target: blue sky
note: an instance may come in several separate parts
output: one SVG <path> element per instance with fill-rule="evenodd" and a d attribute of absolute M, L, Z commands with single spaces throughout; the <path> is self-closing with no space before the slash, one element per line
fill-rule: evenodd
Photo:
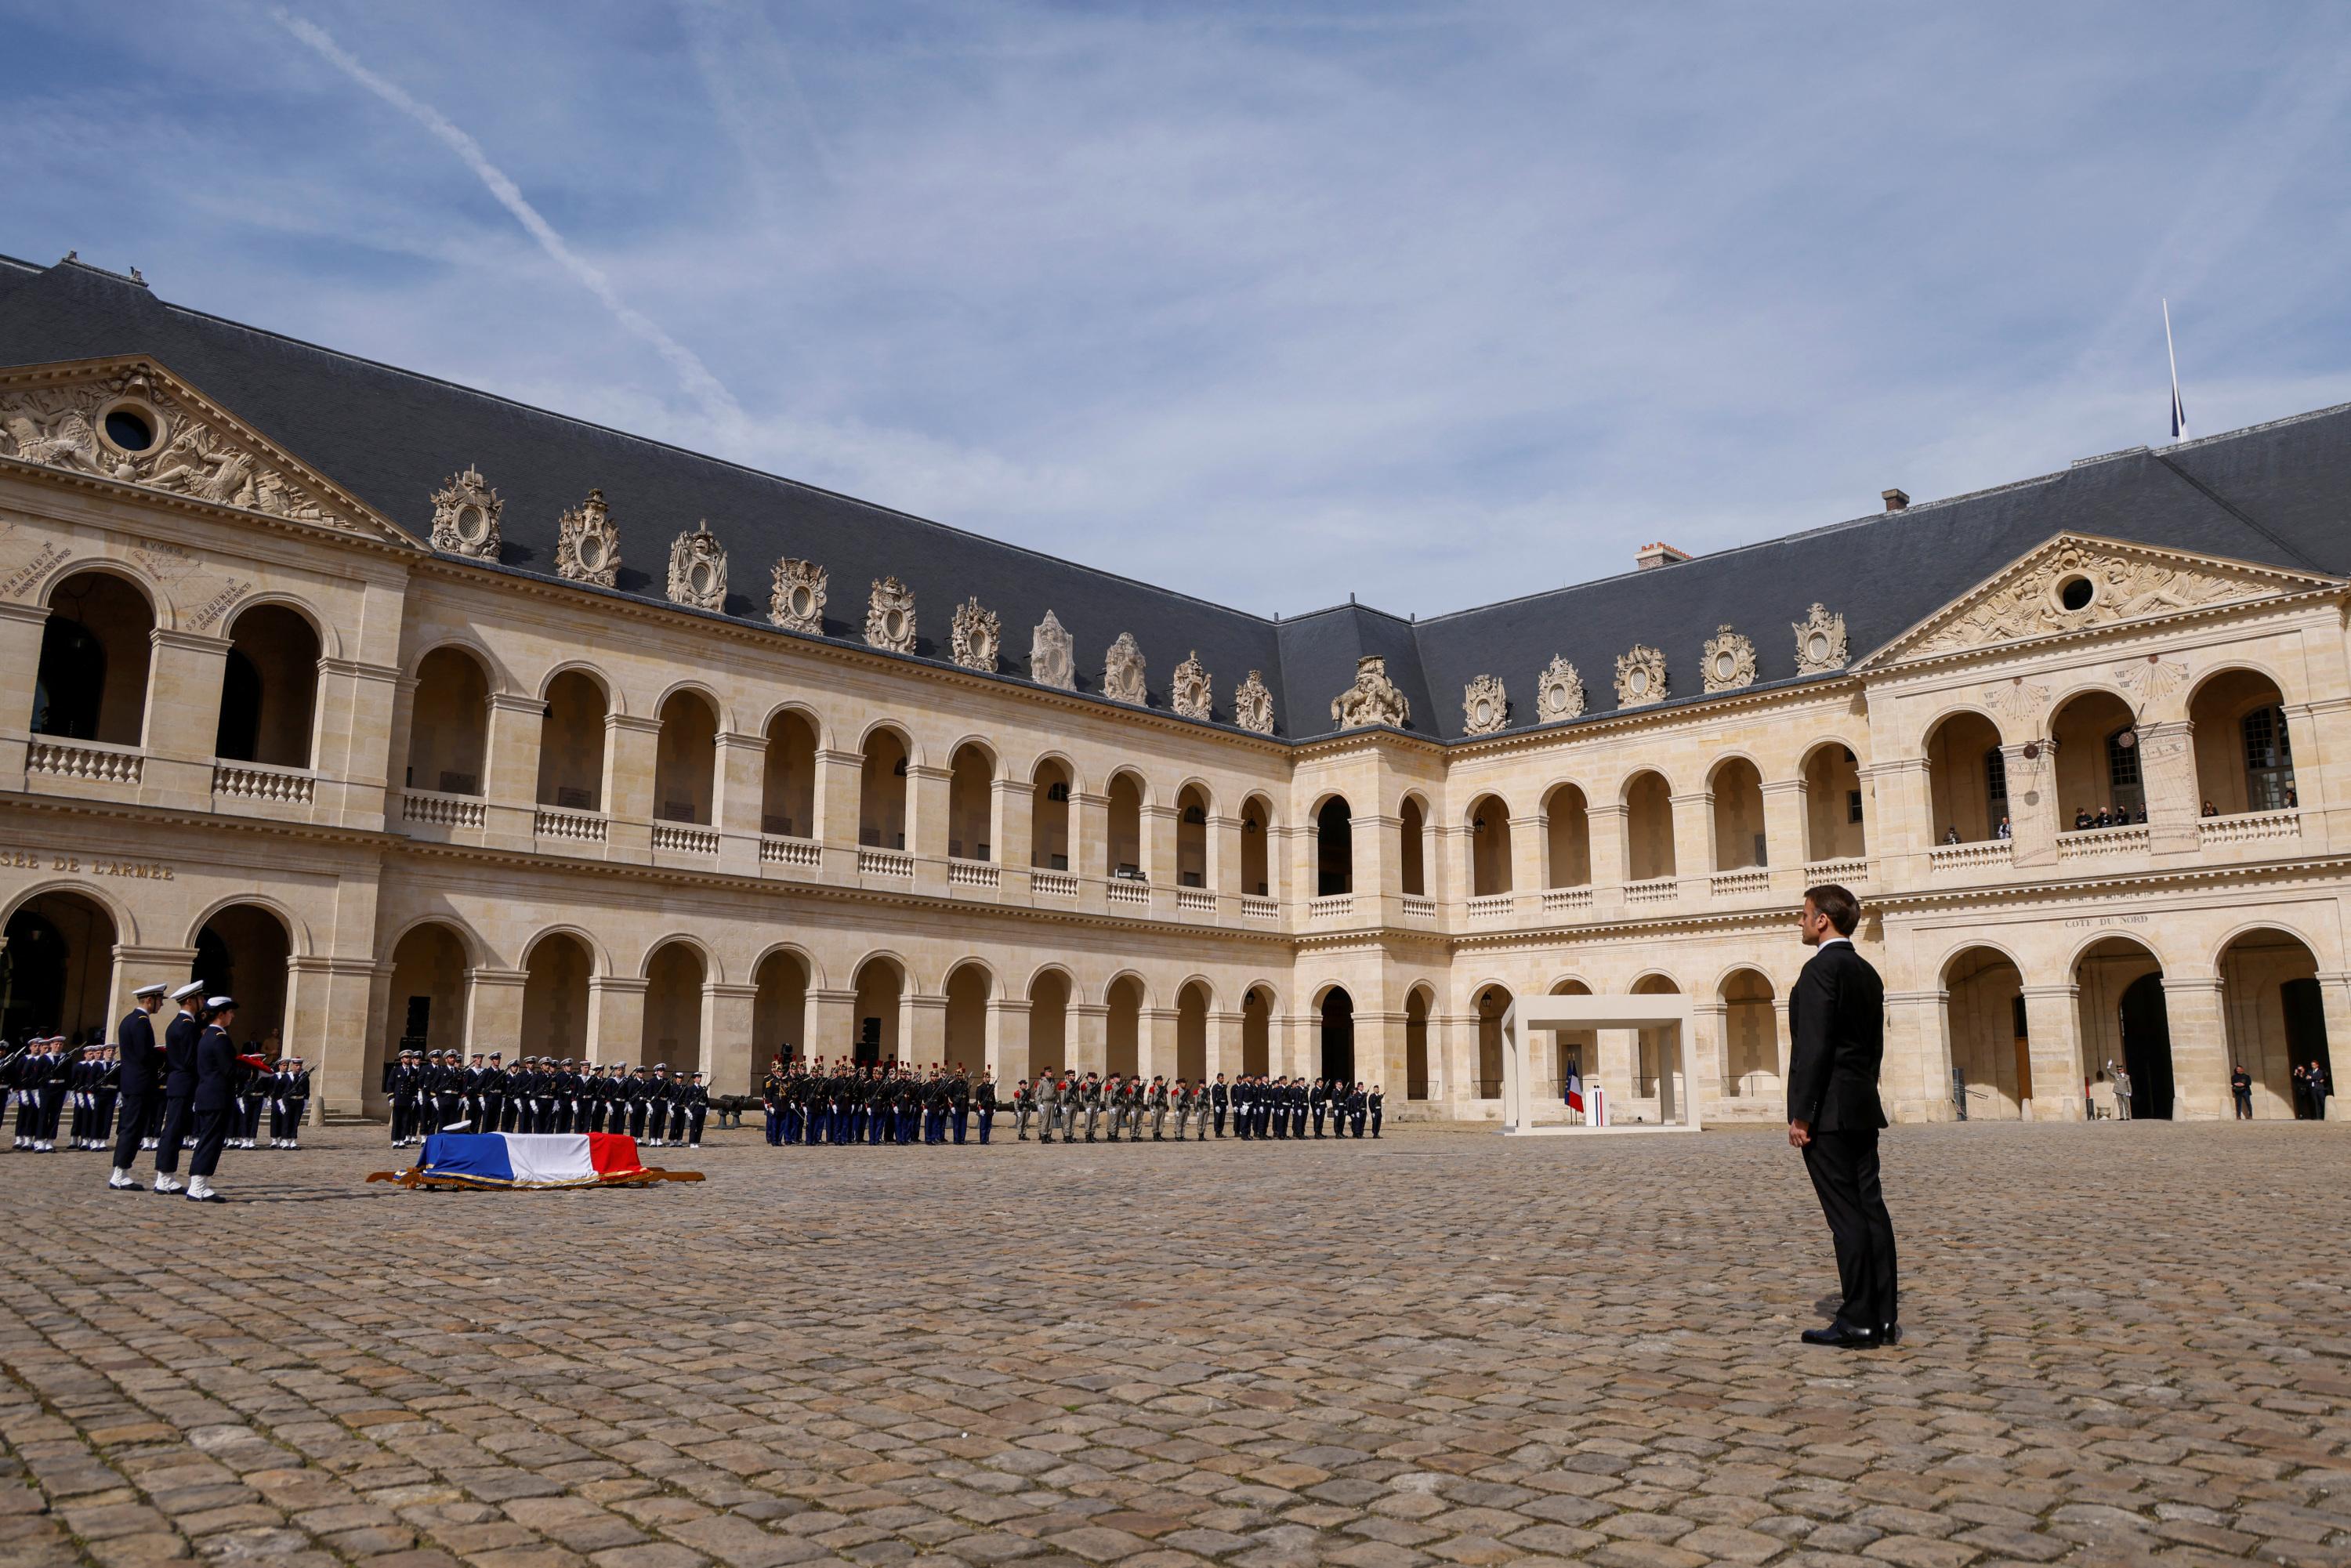
<path fill-rule="evenodd" d="M 2351 6 L 1810 6 L 574 4 L 1 6 L 2 251 L 141 268 L 165 298 L 663 438 L 1249 609 L 1293 612 L 1357 595 L 1396 612 L 1433 612 L 1620 570 L 1650 538 L 1701 552 L 1873 511 L 1885 486 L 1944 497 L 2168 435 L 2159 297 L 2170 297 L 2192 432 L 2203 434 L 2351 398 Z"/>

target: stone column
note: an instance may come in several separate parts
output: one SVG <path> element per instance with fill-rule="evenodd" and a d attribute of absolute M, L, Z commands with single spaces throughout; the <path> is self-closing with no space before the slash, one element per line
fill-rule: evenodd
<path fill-rule="evenodd" d="M 1144 1008 L 1138 1020 L 1138 1072 L 1146 1081 L 1155 1076 L 1174 1077 L 1178 1052 L 1178 1011 L 1173 1008 Z"/>
<path fill-rule="evenodd" d="M 39 655 L 48 613 L 43 606 L 0 600 L 0 790 L 21 791 L 24 788 L 30 724 L 37 679 Z"/>
<path fill-rule="evenodd" d="M 475 966 L 465 970 L 467 991 L 465 1050 L 470 1054 L 500 1051 L 510 1057 L 518 1051 L 527 972 Z"/>
<path fill-rule="evenodd" d="M 2082 1121 L 2085 1116 L 2077 985 L 2065 984 L 2022 987 L 2026 1008 L 2029 1060 L 2032 1079 L 2032 1093 L 2025 1119 L 2039 1121 Z"/>
<path fill-rule="evenodd" d="M 2147 810 L 2151 852 L 2158 855 L 2189 853 L 2199 851 L 2200 797 L 2197 782 L 2191 722 L 2183 719 L 2138 725 L 2137 731 L 2142 782 Z"/>
<path fill-rule="evenodd" d="M 377 1084 L 366 1071 L 370 1040 L 382 1037 L 370 1034 L 371 988 L 380 971 L 371 960 L 310 954 L 295 956 L 288 960 L 286 1045 L 311 1066 L 315 1092 L 311 1112 L 314 1120 L 365 1115 L 371 1095 L 380 1098 Z M 391 968 L 381 967 L 387 986 Z"/>
<path fill-rule="evenodd" d="M 1894 757 L 1872 763 L 1857 770 L 1865 794 L 1864 846 L 1879 885 L 1922 885 L 1928 872 L 1928 852 L 1938 833 L 1931 820 L 1931 781 L 1925 755 Z"/>
<path fill-rule="evenodd" d="M 768 743 L 766 736 L 722 731 L 715 737 L 713 824 L 720 834 L 718 870 L 747 877 L 758 874 Z M 747 1092 L 747 1090 L 728 1089 L 726 1092 Z"/>
<path fill-rule="evenodd" d="M 1104 794 L 1081 791 L 1073 788 L 1069 804 L 1070 868 L 1078 879 L 1078 907 L 1092 912 L 1103 912 L 1108 908 L 1105 885 L 1110 868 L 1107 862 L 1109 799 Z M 1099 1061 L 1088 1064 L 1099 1068 Z"/>
<path fill-rule="evenodd" d="M 607 729 L 601 800 L 608 821 L 607 852 L 610 858 L 641 863 L 651 862 L 651 838 L 660 722 L 655 718 L 610 712 L 605 720 Z M 629 1060 L 634 1061 L 639 1042 L 631 1040 Z"/>
<path fill-rule="evenodd" d="M 861 825 L 862 755 L 853 750 L 820 749 L 814 753 L 814 837 L 820 842 L 821 879 L 831 883 L 854 885 Z"/>
<path fill-rule="evenodd" d="M 1063 1065 L 1081 1074 L 1089 1071 L 1100 1073 L 1106 1070 L 1107 1003 L 1079 1000 L 1073 997 L 1067 1004 L 1065 1017 L 1065 1050 L 1068 1060 Z"/>
<path fill-rule="evenodd" d="M 1013 1086 L 1031 1073 L 1029 1040 L 1030 1003 L 1025 998 L 1009 998 L 992 996 L 987 999 L 986 1037 L 987 1064 L 998 1079 L 999 1097 L 1008 1103 Z"/>
<path fill-rule="evenodd" d="M 2320 986 L 2325 1027 L 2333 1060 L 2337 1063 L 2351 1062 L 2351 972 L 2320 973 L 2316 977 Z M 2351 1111 L 2346 1111 L 2346 1098 L 2341 1080 L 2334 1075 L 2343 1070 L 2339 1066 L 2329 1072 L 2334 1092 L 2325 1104 L 2327 1120 L 2351 1119 Z"/>
<path fill-rule="evenodd" d="M 803 1057 L 810 1061 L 820 1057 L 831 1061 L 853 1052 L 857 1027 L 856 1009 L 857 992 L 852 988 L 832 989 L 810 989 L 808 999 L 809 1032 L 801 1047 Z"/>
<path fill-rule="evenodd" d="M 1805 883 L 1804 867 L 1809 859 L 1807 826 L 1808 793 L 1801 778 L 1764 781 L 1761 789 L 1768 864 L 1771 869 L 1771 886 L 1782 902 L 1793 903 L 1799 897 Z"/>
<path fill-rule="evenodd" d="M 712 1095 L 751 1093 L 757 1087 L 758 1051 L 753 1040 L 753 1015 L 758 986 L 711 981 L 704 985 L 701 1064 Z"/>
<path fill-rule="evenodd" d="M 1511 883 L 1514 910 L 1521 916 L 1540 910 L 1545 880 L 1547 819 L 1540 813 L 1510 818 L 1511 847 Z"/>
<path fill-rule="evenodd" d="M 146 757 L 140 797 L 142 804 L 208 811 L 211 806 L 213 761 L 217 742 L 222 690 L 230 639 L 157 628 L 151 634 L 154 653 L 149 684 L 144 730 Z"/>
<path fill-rule="evenodd" d="M 314 719 L 313 768 L 320 777 L 317 787 L 322 821 L 370 832 L 385 828 L 383 782 L 390 775 L 390 740 L 401 679 L 395 667 L 323 658 L 319 664 L 319 711 Z"/>
<path fill-rule="evenodd" d="M 590 976 L 588 1052 L 596 1061 L 633 1066 L 642 1061 L 644 1003 L 650 981 L 643 977 L 616 976 Z"/>
<path fill-rule="evenodd" d="M 1893 1101 L 1887 1111 L 1891 1120 L 1938 1122 L 1954 1119 L 1948 1034 L 1943 1023 L 1947 993 L 1938 988 L 1886 993 L 1887 1025 L 1885 1054 L 1881 1068 L 1881 1090 Z"/>
<path fill-rule="evenodd" d="M 1587 824 L 1594 916 L 1612 915 L 1622 912 L 1628 856 L 1629 809 L 1621 799 L 1587 804 Z"/>
<path fill-rule="evenodd" d="M 910 988 L 902 997 L 897 1061 L 924 1069 L 945 1061 L 947 999 L 944 994 L 933 995 L 914 993 Z"/>
<path fill-rule="evenodd" d="M 991 781 L 991 828 L 993 852 L 1000 870 L 1000 883 L 1008 898 L 1025 898 L 1029 895 L 1033 842 L 1034 785 L 1025 781 L 998 778 Z"/>
<path fill-rule="evenodd" d="M 492 693 L 488 701 L 487 753 L 485 772 L 486 821 L 485 843 L 488 847 L 529 850 L 535 841 L 536 795 L 545 706 L 543 700 L 527 694 Z"/>
<path fill-rule="evenodd" d="M 2043 868 L 2056 864 L 2056 837 L 2061 826 L 2061 803 L 2057 799 L 2054 740 L 2044 739 L 2020 745 L 2001 745 L 2010 794 L 2012 846 L 2011 863 L 2015 869 Z M 2027 750 L 2037 750 L 2038 756 L 2027 758 Z"/>
<path fill-rule="evenodd" d="M 1679 895 L 1685 899 L 1707 897 L 1714 867 L 1714 794 L 1710 789 L 1671 795 L 1677 879 Z"/>
<path fill-rule="evenodd" d="M 2218 977 L 2182 977 L 2165 972 L 2160 981 L 2165 998 L 2174 1084 L 2175 1119 L 2218 1119 L 2233 1114 L 2229 1088 L 2230 1055 L 2221 1013 L 2224 982 Z M 2134 1098 L 2134 1115 L 2140 1106 Z"/>
<path fill-rule="evenodd" d="M 1779 1109 L 1784 1118 L 1787 1111 L 1786 1094 L 1789 1079 L 1792 1041 L 1789 1004 L 1785 994 L 1775 996 L 1773 1003 L 1777 1071 L 1779 1082 Z"/>
<path fill-rule="evenodd" d="M 945 894 L 950 835 L 951 771 L 933 765 L 910 763 L 907 779 L 907 847 L 915 859 L 914 885 L 917 890 L 935 894 Z"/>
<path fill-rule="evenodd" d="M 1721 1115 L 1720 1103 L 1730 1097 L 1731 1078 L 1727 1003 L 1718 997 L 1693 999 L 1693 1037 L 1688 1051 L 1691 1091 L 1705 1120 Z M 1554 1102 L 1561 1092 L 1555 1082 L 1550 1085 Z"/>
<path fill-rule="evenodd" d="M 1207 1053 L 1205 1070 L 1211 1082 L 1219 1072 L 1230 1077 L 1239 1073 L 1242 1060 L 1244 1017 L 1239 1011 L 1212 1011 L 1207 1014 L 1206 1037 Z"/>

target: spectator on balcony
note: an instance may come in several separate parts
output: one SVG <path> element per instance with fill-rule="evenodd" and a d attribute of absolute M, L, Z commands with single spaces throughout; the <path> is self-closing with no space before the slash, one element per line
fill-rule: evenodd
<path fill-rule="evenodd" d="M 2209 797 L 2203 800 L 2201 808 L 2201 815 L 2206 818 L 2212 818 L 2220 814 L 2216 805 Z"/>
<path fill-rule="evenodd" d="M 2078 808 L 2074 821 L 2074 831 L 2085 831 L 2093 827 L 2093 818 L 2086 808 Z"/>
<path fill-rule="evenodd" d="M 1997 840 L 2007 841 L 2012 839 L 2012 831 L 2010 818 L 2004 813 L 2000 820 L 1994 835 Z"/>
<path fill-rule="evenodd" d="M 1954 823 L 1948 827 L 1942 841 L 1947 845 L 1959 843 L 1962 841 L 1959 831 Z"/>
<path fill-rule="evenodd" d="M 2286 809 L 2298 809 L 2298 797 L 2295 786 L 2290 782 L 2283 787 L 2283 802 Z"/>
<path fill-rule="evenodd" d="M 2130 821 L 2136 825 L 2144 825 L 2147 820 L 2146 804 L 2142 801 L 2134 806 L 2131 810 Z"/>

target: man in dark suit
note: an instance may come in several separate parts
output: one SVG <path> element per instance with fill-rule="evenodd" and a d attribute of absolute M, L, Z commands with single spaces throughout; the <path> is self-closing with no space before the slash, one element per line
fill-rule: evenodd
<path fill-rule="evenodd" d="M 1881 1192 L 1877 1134 L 1886 1123 L 1876 1091 L 1883 1054 L 1884 990 L 1878 973 L 1857 953 L 1850 938 L 1861 915 L 1858 901 L 1843 886 L 1826 884 L 1808 890 L 1800 919 L 1802 942 L 1816 948 L 1791 992 L 1788 1099 L 1790 1143 L 1801 1151 L 1834 1239 L 1843 1294 L 1841 1309 L 1828 1328 L 1804 1331 L 1804 1342 L 1858 1350 L 1899 1341 L 1895 1234 Z"/>
<path fill-rule="evenodd" d="M 191 1103 L 196 1085 L 196 1047 L 204 1028 L 201 1013 L 204 983 L 199 980 L 181 985 L 169 994 L 180 1010 L 166 1027 L 162 1071 L 162 1102 L 152 1191 L 159 1193 L 177 1193 L 185 1190 L 176 1175 L 181 1149 L 192 1128 Z"/>
<path fill-rule="evenodd" d="M 258 1058 L 239 1053 L 231 1036 L 236 1012 L 235 999 L 225 995 L 209 998 L 205 1004 L 207 1019 L 195 1048 L 196 1079 L 192 1098 L 196 1131 L 192 1147 L 186 1198 L 193 1201 L 221 1204 L 229 1201 L 210 1185 L 236 1115 L 236 1092 L 242 1070 L 259 1071 L 266 1065 Z"/>
<path fill-rule="evenodd" d="M 110 1189 L 136 1191 L 140 1185 L 130 1172 L 149 1123 L 159 1082 L 162 1051 L 154 1040 L 152 1019 L 160 1009 L 169 986 L 158 981 L 133 990 L 134 1008 L 119 1027 L 121 1130 L 109 1179 Z"/>

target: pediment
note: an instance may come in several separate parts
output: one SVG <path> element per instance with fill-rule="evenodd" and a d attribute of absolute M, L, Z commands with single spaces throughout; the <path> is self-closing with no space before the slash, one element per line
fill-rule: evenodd
<path fill-rule="evenodd" d="M 1869 655 L 1859 667 L 1879 667 L 1906 661 L 1945 656 L 2093 629 L 2101 629 L 2214 607 L 2342 586 L 2339 579 L 2091 536 L 2061 534 L 2024 555 Z"/>
<path fill-rule="evenodd" d="M 33 366 L 0 371 L 0 456 L 82 476 L 125 484 L 203 502 L 419 548 L 420 542 L 152 360 L 136 356 Z"/>

